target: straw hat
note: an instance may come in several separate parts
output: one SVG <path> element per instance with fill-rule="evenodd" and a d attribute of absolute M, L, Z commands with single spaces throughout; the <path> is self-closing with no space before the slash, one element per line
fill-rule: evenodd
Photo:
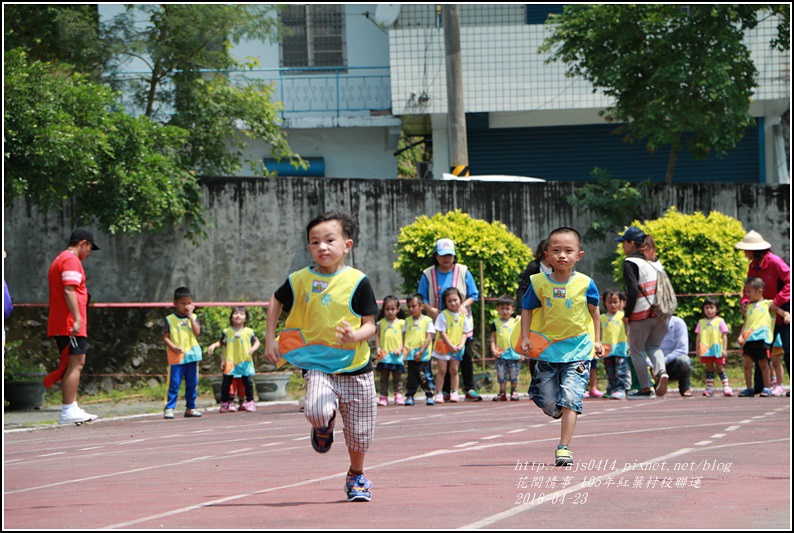
<path fill-rule="evenodd" d="M 766 250 L 771 248 L 771 244 L 764 240 L 762 236 L 755 231 L 749 231 L 740 242 L 735 245 L 736 249 L 753 251 L 762 250 Z"/>

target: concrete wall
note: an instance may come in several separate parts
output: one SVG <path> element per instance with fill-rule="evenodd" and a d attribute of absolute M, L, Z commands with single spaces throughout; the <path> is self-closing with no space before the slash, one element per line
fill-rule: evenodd
<path fill-rule="evenodd" d="M 301 178 L 260 179 L 248 178 L 206 178 L 204 199 L 208 238 L 195 243 L 183 237 L 183 228 L 173 228 L 157 235 L 113 236 L 94 231 L 100 248 L 84 262 L 93 302 L 170 302 L 175 288 L 184 284 L 194 290 L 197 301 L 266 300 L 289 273 L 310 263 L 305 237 L 305 224 L 318 213 L 337 208 L 351 211 L 359 220 L 360 230 L 352 255 L 352 264 L 370 275 L 378 298 L 400 290 L 401 281 L 392 266 L 396 259 L 393 249 L 399 230 L 419 217 L 459 208 L 476 218 L 501 221 L 531 248 L 553 228 L 566 225 L 585 230 L 590 216 L 585 212 L 573 212 L 565 200 L 580 183 L 509 183 Z M 758 230 L 773 246 L 773 250 L 790 262 L 790 186 L 748 185 L 660 185 L 653 188 L 645 219 L 660 217 L 672 204 L 683 213 L 718 211 L 741 220 L 745 228 Z M 47 268 L 54 257 L 63 249 L 72 227 L 81 224 L 68 205 L 64 213 L 44 213 L 19 201 L 4 211 L 4 248 L 8 253 L 3 272 L 15 302 L 38 303 L 47 302 Z M 613 243 L 593 243 L 586 246 L 586 255 L 579 269 L 603 284 L 612 282 L 604 273 L 594 272 L 595 260 L 613 250 Z"/>

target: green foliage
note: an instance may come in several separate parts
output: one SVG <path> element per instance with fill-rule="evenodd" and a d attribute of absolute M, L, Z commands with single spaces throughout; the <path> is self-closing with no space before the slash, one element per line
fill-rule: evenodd
<path fill-rule="evenodd" d="M 22 346 L 24 340 L 17 340 L 8 342 L 5 346 L 5 351 L 3 360 L 4 368 L 4 380 L 13 381 L 28 381 L 31 379 L 20 374 L 45 372 L 45 367 L 41 364 L 35 364 L 31 362 L 32 354 L 25 352 Z"/>
<path fill-rule="evenodd" d="M 568 4 L 562 15 L 552 15 L 553 32 L 541 48 L 541 52 L 552 52 L 549 61 L 560 60 L 566 63 L 568 76 L 581 76 L 616 103 L 604 113 L 608 121 L 622 124 L 617 130 L 628 143 L 643 138 L 650 152 L 669 145 L 670 149 L 666 182 L 671 183 L 676 159 L 681 150 L 689 150 L 695 158 L 703 158 L 710 154 L 722 157 L 741 140 L 747 127 L 752 124 L 749 107 L 757 73 L 743 38 L 745 29 L 756 26 L 756 14 L 771 9 L 765 5 L 689 5 L 684 9 L 675 4 Z"/>
<path fill-rule="evenodd" d="M 17 49 L 4 53 L 4 157 L 5 169 L 4 190 L 6 203 L 20 197 L 45 209 L 63 209 L 65 199 L 70 201 L 82 224 L 96 221 L 100 229 L 111 234 L 158 230 L 167 225 L 188 222 L 188 232 L 195 234 L 202 222 L 200 189 L 195 177 L 177 164 L 176 156 L 183 148 L 187 132 L 179 128 L 159 126 L 145 117 L 131 117 L 115 107 L 115 94 L 106 87 L 90 81 L 83 75 L 66 73 L 51 64 L 28 60 L 26 53 Z"/>
<path fill-rule="evenodd" d="M 277 6 L 265 4 L 135 4 L 109 22 L 106 41 L 119 59 L 143 59 L 148 67 L 146 72 L 132 75 L 128 72 L 111 73 L 109 82 L 132 96 L 141 113 L 163 124 L 177 125 L 189 132 L 181 159 L 185 166 L 205 175 L 234 174 L 242 169 L 242 156 L 250 138 L 259 140 L 269 146 L 272 157 L 289 159 L 297 168 L 307 163 L 290 149 L 278 115 L 279 107 L 271 101 L 273 86 L 246 76 L 245 72 L 256 66 L 256 61 L 242 62 L 229 54 L 232 45 L 244 39 L 272 41 L 278 36 Z M 247 161 L 255 174 L 269 175 L 261 161 Z"/>
<path fill-rule="evenodd" d="M 401 228 L 395 247 L 399 260 L 393 265 L 402 278 L 404 294 L 416 292 L 423 270 L 433 264 L 435 242 L 442 237 L 454 240 L 458 262 L 467 265 L 479 286 L 479 262 L 483 261 L 484 285 L 479 291 L 487 297 L 498 297 L 505 293 L 514 295 L 518 287 L 520 275 L 532 258 L 532 252 L 518 237 L 509 232 L 505 225 L 497 221 L 491 223 L 473 218 L 459 210 L 443 214 L 439 213 L 430 218 L 421 215 L 412 224 Z"/>
<path fill-rule="evenodd" d="M 635 221 L 631 223 L 653 237 L 656 243 L 658 255 L 677 294 L 721 294 L 720 314 L 732 330 L 733 337 L 739 332 L 743 321 L 739 305 L 741 297 L 737 294 L 741 292 L 749 263 L 742 251 L 735 249 L 735 244 L 741 240 L 746 232 L 738 220 L 715 211 L 706 216 L 699 212 L 690 215 L 682 214 L 673 207 L 661 218 L 645 222 Z M 700 296 L 679 297 L 677 315 L 686 321 L 690 331 L 694 330 L 697 322 L 702 316 L 701 308 L 704 297 Z M 614 279 L 622 286 L 624 257 L 621 252 L 613 264 Z"/>

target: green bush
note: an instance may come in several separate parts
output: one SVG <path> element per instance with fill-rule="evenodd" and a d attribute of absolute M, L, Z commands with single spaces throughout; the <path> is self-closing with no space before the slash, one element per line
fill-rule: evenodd
<path fill-rule="evenodd" d="M 638 227 L 654 238 L 659 256 L 676 292 L 679 296 L 676 314 L 685 320 L 689 328 L 691 345 L 694 345 L 694 328 L 702 316 L 701 309 L 704 297 L 697 294 L 719 294 L 721 315 L 731 329 L 730 337 L 735 338 L 741 328 L 743 320 L 740 310 L 740 296 L 749 263 L 743 252 L 735 248 L 735 244 L 741 240 L 746 233 L 740 221 L 718 212 L 712 212 L 706 217 L 700 211 L 690 215 L 682 214 L 672 206 L 665 215 L 658 219 L 644 222 L 634 221 L 631 225 Z M 621 249 L 618 258 L 612 263 L 615 281 L 623 287 L 623 255 Z"/>
<path fill-rule="evenodd" d="M 410 294 L 416 291 L 423 271 L 433 264 L 435 242 L 442 237 L 454 240 L 458 262 L 469 267 L 482 295 L 487 298 L 499 297 L 503 294 L 515 295 L 523 271 L 532 257 L 532 251 L 501 222 L 495 221 L 491 223 L 473 218 L 459 210 L 444 214 L 439 213 L 432 217 L 420 216 L 412 224 L 401 228 L 395 247 L 399 259 L 393 265 L 402 278 L 404 295 Z M 479 287 L 479 261 L 483 262 L 483 287 Z M 474 309 L 475 322 L 479 316 L 478 310 Z"/>

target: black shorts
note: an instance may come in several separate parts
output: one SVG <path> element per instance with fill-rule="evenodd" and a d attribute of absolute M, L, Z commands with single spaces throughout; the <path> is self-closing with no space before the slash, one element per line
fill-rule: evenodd
<path fill-rule="evenodd" d="M 54 336 L 58 349 L 59 353 L 63 354 L 68 347 L 68 355 L 82 355 L 87 353 L 88 342 L 87 341 L 87 337 L 67 336 Z"/>
<path fill-rule="evenodd" d="M 768 360 L 770 357 L 770 345 L 762 341 L 751 341 L 746 343 L 743 348 L 743 355 L 750 357 L 754 361 Z"/>

